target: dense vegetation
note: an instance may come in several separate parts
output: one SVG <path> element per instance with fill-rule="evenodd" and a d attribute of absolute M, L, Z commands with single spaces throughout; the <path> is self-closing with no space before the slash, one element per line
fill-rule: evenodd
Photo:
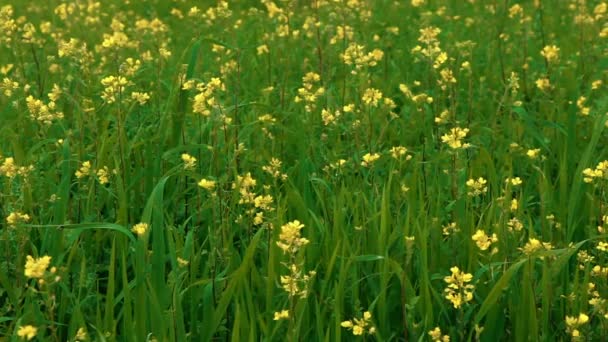
<path fill-rule="evenodd" d="M 5 0 L 0 10 L 0 341 L 36 340 L 41 341 L 330 341 L 599 340 L 608 336 L 608 187 L 607 134 L 608 3 L 591 0 L 539 1 L 425 0 L 262 0 L 258 1 L 66 0 L 33 1 Z"/>

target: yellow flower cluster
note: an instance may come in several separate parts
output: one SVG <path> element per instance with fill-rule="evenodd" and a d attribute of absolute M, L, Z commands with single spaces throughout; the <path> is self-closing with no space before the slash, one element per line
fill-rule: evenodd
<path fill-rule="evenodd" d="M 262 166 L 262 170 L 266 172 L 272 176 L 272 177 L 277 179 L 286 180 L 288 176 L 284 173 L 281 170 L 282 163 L 279 159 L 275 158 L 271 158 L 269 165 Z"/>
<path fill-rule="evenodd" d="M 608 174 L 608 159 L 597 164 L 598 165 L 594 168 L 596 169 L 587 168 L 583 170 L 583 174 L 584 176 L 583 181 L 586 183 L 591 183 L 597 180 L 605 179 Z"/>
<path fill-rule="evenodd" d="M 26 258 L 26 262 L 25 266 L 24 275 L 29 278 L 35 278 L 39 279 L 43 277 L 47 269 L 50 264 L 51 258 L 50 256 L 45 256 L 38 258 L 33 258 L 30 254 Z"/>
<path fill-rule="evenodd" d="M 31 94 L 26 99 L 26 104 L 29 111 L 31 119 L 40 122 L 49 126 L 54 120 L 58 120 L 63 118 L 63 113 L 56 110 L 56 105 L 55 101 L 50 101 L 46 105 L 42 100 L 34 98 Z M 49 94 L 51 98 L 54 95 Z"/>
<path fill-rule="evenodd" d="M 528 255 L 529 256 L 540 250 L 550 250 L 554 247 L 550 244 L 551 243 L 543 242 L 535 238 L 530 238 L 528 242 L 525 244 L 523 248 L 520 248 L 524 254 Z"/>
<path fill-rule="evenodd" d="M 450 338 L 449 335 L 443 335 L 441 330 L 439 326 L 434 329 L 429 331 L 428 334 L 433 342 L 450 342 Z"/>
<path fill-rule="evenodd" d="M 26 325 L 24 326 L 20 326 L 17 332 L 17 336 L 27 340 L 32 340 L 37 334 L 37 328 L 31 325 Z"/>
<path fill-rule="evenodd" d="M 216 183 L 215 181 L 203 178 L 198 182 L 198 186 L 208 191 L 212 191 L 215 189 Z"/>
<path fill-rule="evenodd" d="M 548 63 L 554 63 L 558 61 L 559 59 L 559 54 L 560 48 L 555 45 L 548 45 L 550 46 L 546 46 L 540 51 L 541 55 L 545 58 Z"/>
<path fill-rule="evenodd" d="M 446 143 L 450 148 L 455 149 L 464 149 L 469 148 L 470 144 L 461 142 L 467 135 L 470 129 L 466 128 L 462 128 L 456 127 L 449 130 L 451 131 L 441 137 L 442 142 Z"/>
<path fill-rule="evenodd" d="M 305 238 L 301 237 L 301 229 L 304 228 L 304 224 L 301 223 L 297 220 L 284 224 L 281 228 L 281 231 L 279 237 L 280 241 L 277 242 L 277 246 L 282 249 L 284 253 L 294 254 L 302 247 L 308 244 L 309 240 Z"/>
<path fill-rule="evenodd" d="M 195 168 L 196 166 L 197 159 L 194 157 L 186 153 L 181 154 L 181 158 L 184 164 L 184 169 L 189 170 L 191 170 Z"/>
<path fill-rule="evenodd" d="M 477 178 L 479 179 L 471 179 L 467 180 L 466 185 L 468 188 L 468 196 L 475 197 L 481 195 L 486 194 L 488 189 L 486 183 L 487 185 L 487 180 L 482 177 Z"/>
<path fill-rule="evenodd" d="M 109 76 L 102 79 L 101 82 L 105 88 L 102 93 L 101 97 L 109 104 L 116 102 L 117 98 L 120 98 L 124 92 L 125 88 L 129 83 L 125 77 L 119 76 Z"/>
<path fill-rule="evenodd" d="M 585 96 L 581 96 L 577 99 L 576 104 L 576 105 L 579 110 L 579 114 L 583 116 L 588 116 L 590 113 L 591 108 L 587 106 L 586 105 L 587 98 Z"/>
<path fill-rule="evenodd" d="M 25 166 L 19 166 L 14 162 L 14 158 L 10 157 L 6 157 L 0 167 L 0 175 L 5 176 L 9 178 L 13 178 L 19 175 L 25 177 L 30 172 L 34 169 L 33 165 Z"/>
<path fill-rule="evenodd" d="M 366 153 L 363 157 L 362 159 L 361 166 L 367 167 L 371 167 L 380 157 L 380 154 L 378 153 Z"/>
<path fill-rule="evenodd" d="M 140 237 L 144 236 L 147 232 L 149 229 L 149 225 L 146 223 L 138 223 L 133 226 L 131 230 L 133 232 Z"/>
<path fill-rule="evenodd" d="M 6 217 L 6 221 L 9 226 L 15 226 L 19 223 L 28 222 L 30 221 L 30 215 L 19 212 L 12 212 Z"/>
<path fill-rule="evenodd" d="M 354 76 L 360 70 L 365 67 L 371 67 L 376 66 L 378 62 L 382 60 L 384 56 L 384 52 L 379 49 L 375 49 L 370 52 L 367 52 L 365 46 L 354 43 L 351 43 L 346 49 L 340 56 L 344 63 L 349 66 L 353 66 L 354 68 L 351 72 Z"/>
<path fill-rule="evenodd" d="M 362 318 L 354 318 L 354 319 L 341 322 L 341 326 L 348 329 L 352 330 L 353 335 L 358 336 L 366 334 L 373 334 L 377 331 L 371 320 L 372 316 L 369 311 L 365 311 Z"/>
<path fill-rule="evenodd" d="M 446 294 L 445 298 L 449 300 L 453 304 L 454 308 L 458 308 L 462 306 L 462 304 L 469 302 L 473 299 L 473 295 L 474 285 L 468 284 L 473 278 L 472 274 L 461 272 L 458 267 L 454 266 L 450 270 L 452 274 L 444 278 L 444 281 L 448 284 L 444 291 Z"/>
<path fill-rule="evenodd" d="M 194 98 L 193 103 L 193 112 L 200 114 L 204 116 L 210 116 L 212 108 L 219 108 L 221 107 L 216 97 L 218 92 L 226 90 L 224 83 L 218 78 L 213 78 L 207 83 L 198 83 L 196 86 L 198 93 Z M 184 89 L 189 89 L 189 83 L 184 84 Z"/>
<path fill-rule="evenodd" d="M 302 272 L 296 264 L 292 264 L 289 266 L 290 274 L 286 275 L 280 277 L 281 285 L 283 289 L 287 293 L 289 297 L 293 297 L 306 298 L 308 294 L 308 290 L 307 289 L 310 279 L 316 275 L 316 271 L 311 271 L 307 274 Z"/>
<path fill-rule="evenodd" d="M 378 106 L 378 102 L 382 99 L 383 95 L 382 94 L 379 90 L 373 88 L 369 88 L 367 89 L 366 89 L 362 97 L 362 99 L 363 103 L 367 105 L 372 107 L 376 107 Z"/>
<path fill-rule="evenodd" d="M 19 85 L 19 83 L 10 79 L 11 78 L 5 77 L 0 84 L 0 89 L 6 97 L 10 97 L 12 96 L 14 91 L 18 89 Z"/>
<path fill-rule="evenodd" d="M 475 241 L 476 244 L 480 250 L 484 251 L 488 249 L 491 245 L 493 243 L 497 242 L 498 240 L 497 236 L 495 233 L 490 236 L 489 236 L 482 230 L 477 230 L 475 234 L 472 236 L 472 240 Z"/>
<path fill-rule="evenodd" d="M 566 331 L 571 335 L 573 339 L 576 338 L 580 338 L 581 336 L 580 332 L 579 330 L 581 326 L 589 322 L 589 318 L 585 313 L 581 313 L 577 316 L 579 317 L 573 316 L 566 316 L 565 320 L 566 324 Z"/>
<path fill-rule="evenodd" d="M 312 72 L 308 72 L 302 79 L 303 83 L 302 87 L 298 89 L 298 95 L 294 98 L 295 103 L 304 102 L 306 112 L 311 112 L 315 109 L 315 105 L 318 97 L 325 93 L 325 88 L 319 85 L 321 78 L 317 73 Z"/>

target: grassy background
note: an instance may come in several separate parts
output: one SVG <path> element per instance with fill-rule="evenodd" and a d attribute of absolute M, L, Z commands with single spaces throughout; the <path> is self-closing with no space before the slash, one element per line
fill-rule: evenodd
<path fill-rule="evenodd" d="M 228 14 L 216 1 L 102 1 L 97 7 L 86 1 L 10 2 L 14 13 L 0 15 L 0 67 L 13 66 L 1 76 L 19 84 L 11 95 L 0 94 L 0 163 L 12 157 L 18 166 L 34 166 L 27 176 L 0 176 L 0 340 L 17 340 L 19 326 L 38 326 L 37 341 L 74 341 L 79 327 L 87 330 L 89 340 L 109 341 L 304 340 L 352 340 L 354 335 L 340 324 L 370 310 L 376 334 L 359 337 L 375 340 L 426 340 L 436 326 L 454 340 L 569 340 L 565 317 L 586 313 L 591 320 L 579 328 L 583 338 L 596 340 L 608 335 L 606 304 L 592 305 L 589 283 L 595 284 L 600 299 L 607 297 L 606 253 L 595 246 L 606 238 L 597 228 L 606 212 L 605 180 L 584 184 L 582 172 L 606 158 L 606 85 L 592 89 L 592 81 L 606 81 L 606 16 L 599 1 L 427 1 L 416 7 L 409 1 L 275 1 L 278 13 L 268 1 L 230 1 Z M 444 297 L 445 278 L 453 265 L 473 275 L 474 299 L 457 309 Z M 209 117 L 192 112 L 197 89 L 183 90 L 184 81 L 206 82 L 219 76 L 226 90 L 216 92 Z M 438 69 L 413 50 L 423 27 L 439 27 L 438 43 L 449 59 Z M 63 117 L 46 124 L 31 118 L 25 99 L 31 95 L 46 102 L 55 83 L 62 91 L 55 105 Z M 364 66 L 354 75 L 340 57 L 351 43 L 385 52 L 376 66 Z M 126 58 L 140 59 L 142 64 L 113 104 L 103 99 L 103 77 L 124 75 Z M 292 255 L 285 255 L 277 245 L 282 225 L 295 219 L 305 224 L 301 234 L 311 242 Z M 307 298 L 290 297 L 279 285 L 292 263 L 317 274 L 307 282 Z M 307 72 L 318 73 L 325 92 L 316 97 L 310 113 L 295 98 Z M 26 256 L 51 256 L 56 273 L 47 272 L 45 285 L 24 276 Z M 272 211 L 244 202 L 237 178 L 249 173 L 257 182 L 250 190 L 256 195 L 272 195 Z M 468 149 L 453 150 L 440 139 L 453 127 L 469 127 Z M 471 237 L 479 229 L 498 235 L 497 252 L 480 250 Z M 78 179 L 74 174 L 88 160 L 94 169 L 115 170 L 106 186 L 93 174 Z M 362 98 L 367 88 L 378 89 L 397 106 L 368 106 Z M 467 195 L 467 179 L 487 178 L 488 193 L 474 198 Z M 131 45 L 104 49 L 104 34 L 125 33 Z M 552 244 L 553 248 L 526 255 L 521 250 L 531 237 Z M 547 44 L 560 47 L 559 60 L 551 63 L 539 53 Z M 138 19 L 159 19 L 167 30 L 138 29 Z M 287 179 L 276 178 L 262 168 L 277 158 Z M 434 99 L 420 104 L 400 90 L 400 84 Z M 16 211 L 30 215 L 31 220 L 10 226 L 5 218 Z M 79 39 L 75 53 L 60 57 L 59 49 L 71 38 Z M 151 99 L 142 106 L 129 99 L 131 91 L 149 92 Z M 451 69 L 457 82 L 441 89 L 441 69 Z M 391 158 L 389 150 L 395 146 L 407 147 L 410 160 Z M 333 124 L 323 125 L 321 110 L 344 113 Z M 130 230 L 139 221 L 150 224 L 150 232 L 141 238 Z M 382 155 L 370 168 L 361 166 L 362 157 L 371 151 Z M 185 169 L 181 156 L 184 152 L 198 159 L 195 168 Z M 581 115 L 576 100 L 585 96 L 590 115 Z M 508 87 L 512 71 L 520 77 L 518 93 Z M 445 237 L 441 228 L 454 221 L 460 230 Z M 203 178 L 217 181 L 211 192 L 196 184 Z M 524 225 L 522 231 L 511 231 L 507 223 L 515 217 Z M 548 77 L 553 88 L 542 91 L 534 82 Z M 273 320 L 274 312 L 290 309 L 288 320 Z M 331 40 L 345 24 L 353 35 Z M 524 14 L 510 17 L 510 8 L 519 2 Z M 524 184 L 515 188 L 504 181 L 519 176 Z M 582 250 L 596 258 L 583 262 L 575 256 Z M 447 122 L 438 125 L 434 119 L 447 109 Z M 525 151 L 539 148 L 541 156 L 531 160 Z M 264 212 L 263 225 L 253 224 L 256 212 Z M 342 159 L 345 165 L 335 170 L 327 166 Z M 270 53 L 258 54 L 258 46 L 266 44 Z M 27 37 L 29 23 L 37 29 L 32 38 Z M 274 123 L 259 119 L 267 113 L 275 118 Z M 520 202 L 516 210 L 509 208 L 513 197 Z M 162 58 L 161 46 L 172 53 Z M 355 112 L 342 110 L 353 103 Z"/>

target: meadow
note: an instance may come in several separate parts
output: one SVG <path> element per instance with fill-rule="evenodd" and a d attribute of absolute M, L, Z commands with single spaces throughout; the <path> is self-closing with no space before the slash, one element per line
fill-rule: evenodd
<path fill-rule="evenodd" d="M 608 2 L 596 0 L 307 0 L 172 1 L 156 0 L 4 0 L 0 8 L 0 341 L 605 341 L 608 335 L 608 91 Z"/>

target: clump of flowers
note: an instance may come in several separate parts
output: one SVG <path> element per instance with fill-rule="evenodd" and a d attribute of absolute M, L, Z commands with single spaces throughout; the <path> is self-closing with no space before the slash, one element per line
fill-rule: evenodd
<path fill-rule="evenodd" d="M 215 189 L 216 183 L 215 181 L 203 178 L 198 182 L 198 186 L 208 191 L 211 191 Z"/>
<path fill-rule="evenodd" d="M 363 157 L 362 159 L 361 166 L 367 167 L 371 167 L 380 157 L 380 154 L 378 153 L 366 153 Z"/>
<path fill-rule="evenodd" d="M 27 340 L 31 340 L 36 337 L 37 333 L 37 328 L 34 326 L 30 325 L 26 325 L 24 326 L 20 326 L 17 332 L 17 336 Z"/>
<path fill-rule="evenodd" d="M 428 334 L 433 342 L 448 342 L 451 340 L 450 339 L 449 335 L 443 335 L 441 330 L 439 326 L 434 329 L 429 331 Z"/>
<path fill-rule="evenodd" d="M 566 329 L 567 333 L 571 335 L 573 339 L 578 339 L 582 336 L 579 330 L 581 326 L 589 322 L 589 317 L 583 313 L 579 313 L 578 317 L 574 316 L 566 316 L 565 320 L 566 322 Z"/>
<path fill-rule="evenodd" d="M 584 176 L 583 181 L 586 183 L 591 183 L 599 179 L 599 180 L 604 179 L 608 176 L 608 159 L 597 164 L 598 165 L 594 168 L 596 169 L 587 168 L 583 170 L 583 174 Z"/>
<path fill-rule="evenodd" d="M 149 229 L 149 225 L 146 223 L 138 223 L 134 225 L 131 230 L 133 232 L 140 237 L 144 236 L 147 233 Z"/>
<path fill-rule="evenodd" d="M 444 278 L 444 281 L 448 284 L 444 291 L 446 294 L 445 298 L 449 300 L 453 304 L 454 308 L 459 308 L 465 303 L 470 302 L 473 298 L 473 293 L 475 286 L 470 283 L 473 277 L 472 274 L 462 272 L 458 267 L 454 266 L 450 270 L 452 274 Z"/>
<path fill-rule="evenodd" d="M 19 223 L 29 222 L 30 220 L 30 215 L 19 212 L 12 212 L 6 217 L 6 221 L 9 226 L 15 226 Z"/>
<path fill-rule="evenodd" d="M 226 90 L 224 83 L 218 78 L 213 78 L 207 83 L 198 83 L 196 86 L 198 93 L 194 98 L 193 103 L 193 112 L 200 114 L 206 117 L 210 116 L 212 108 L 221 108 L 221 107 L 217 98 L 219 92 Z M 188 89 L 193 85 L 187 82 L 183 87 L 184 89 Z"/>
<path fill-rule="evenodd" d="M 548 63 L 554 63 L 558 61 L 559 59 L 559 54 L 560 48 L 555 45 L 548 45 L 550 46 L 546 46 L 541 50 L 540 54 L 545 58 Z"/>
<path fill-rule="evenodd" d="M 84 161 L 81 165 L 81 166 L 75 173 L 76 178 L 81 179 L 91 174 L 91 162 L 89 161 Z"/>
<path fill-rule="evenodd" d="M 276 242 L 277 246 L 289 257 L 289 262 L 284 265 L 289 269 L 289 274 L 280 276 L 280 282 L 283 289 L 288 295 L 290 302 L 290 306 L 292 309 L 295 305 L 296 298 L 306 298 L 308 294 L 308 285 L 312 277 L 316 275 L 315 270 L 305 273 L 296 262 L 297 252 L 303 247 L 309 243 L 309 240 L 301 236 L 301 230 L 305 226 L 296 219 L 283 225 L 279 235 L 279 241 Z M 288 309 L 274 313 L 275 320 L 290 318 Z"/>
<path fill-rule="evenodd" d="M 120 76 L 108 76 L 101 80 L 102 85 L 105 87 L 103 91 L 101 96 L 108 104 L 112 104 L 122 97 L 122 95 L 125 91 L 125 87 L 129 84 L 128 80 L 124 77 Z"/>
<path fill-rule="evenodd" d="M 382 99 L 382 93 L 378 90 L 374 88 L 367 88 L 364 93 L 362 97 L 362 99 L 363 103 L 367 105 L 372 107 L 376 107 L 378 106 L 378 102 Z"/>
<path fill-rule="evenodd" d="M 184 163 L 184 169 L 187 170 L 191 170 L 195 168 L 197 160 L 196 158 L 186 153 L 181 154 L 181 158 Z"/>
<path fill-rule="evenodd" d="M 29 278 L 35 278 L 40 279 L 44 277 L 46 271 L 50 264 L 51 260 L 51 256 L 45 256 L 38 258 L 33 258 L 30 254 L 26 258 L 26 262 L 25 266 L 24 275 Z"/>
<path fill-rule="evenodd" d="M 358 73 L 358 71 L 365 67 L 371 67 L 376 66 L 379 61 L 381 61 L 384 55 L 383 51 L 379 49 L 375 49 L 371 52 L 367 52 L 364 46 L 352 42 L 340 56 L 344 63 L 349 66 L 353 66 L 355 68 L 350 72 L 354 75 Z"/>
<path fill-rule="evenodd" d="M 14 158 L 10 157 L 6 157 L 0 167 L 0 175 L 5 176 L 9 178 L 13 178 L 18 175 L 26 177 L 28 173 L 34 169 L 33 165 L 27 166 L 19 166 L 15 163 Z"/>
<path fill-rule="evenodd" d="M 467 180 L 466 185 L 468 189 L 468 193 L 467 191 L 468 196 L 474 197 L 486 194 L 488 189 L 486 183 L 487 185 L 487 180 L 482 177 L 478 177 L 480 178 L 476 179 L 470 178 L 472 179 Z"/>
<path fill-rule="evenodd" d="M 362 318 L 356 318 L 349 320 L 341 322 L 341 326 L 350 330 L 352 330 L 353 335 L 358 336 L 366 334 L 375 334 L 376 330 L 371 320 L 372 316 L 369 311 L 365 311 Z"/>
<path fill-rule="evenodd" d="M 306 112 L 311 112 L 315 109 L 316 105 L 317 98 L 325 93 L 325 88 L 319 84 L 321 79 L 317 73 L 312 72 L 308 72 L 302 79 L 303 83 L 301 88 L 299 88 L 297 92 L 298 94 L 294 100 L 297 103 L 302 102 L 305 104 L 305 108 Z"/>
<path fill-rule="evenodd" d="M 470 129 L 466 128 L 455 127 L 450 129 L 449 133 L 445 134 L 441 137 L 442 142 L 446 144 L 451 148 L 455 150 L 460 149 L 466 149 L 471 145 L 462 141 L 467 135 Z"/>
<path fill-rule="evenodd" d="M 281 167 L 282 163 L 279 159 L 275 158 L 271 158 L 269 165 L 262 166 L 262 170 L 266 172 L 272 176 L 272 177 L 277 179 L 286 180 L 288 176 L 284 173 L 281 171 Z"/>
<path fill-rule="evenodd" d="M 539 240 L 534 238 L 530 238 L 528 242 L 521 249 L 523 253 L 529 256 L 540 250 L 550 250 L 553 248 L 551 244 L 547 242 L 543 242 Z"/>
<path fill-rule="evenodd" d="M 490 236 L 489 236 L 482 230 L 477 230 L 475 234 L 472 236 L 472 240 L 475 241 L 476 244 L 480 250 L 484 251 L 488 249 L 491 245 L 492 243 L 496 243 L 498 240 L 497 236 L 495 233 Z"/>

